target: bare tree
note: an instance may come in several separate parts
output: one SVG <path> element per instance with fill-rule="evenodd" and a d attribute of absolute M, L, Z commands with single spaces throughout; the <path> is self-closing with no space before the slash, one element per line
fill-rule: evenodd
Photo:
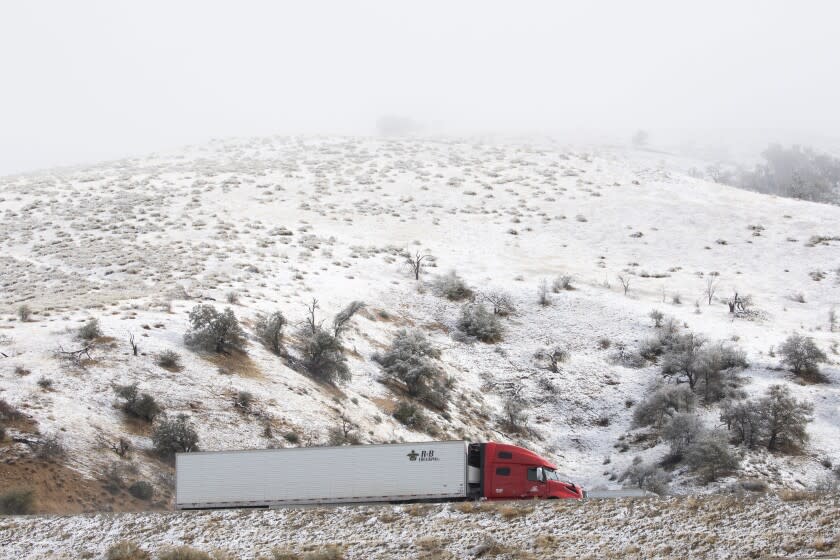
<path fill-rule="evenodd" d="M 92 360 L 91 351 L 96 346 L 92 343 L 90 343 L 77 350 L 73 350 L 65 351 L 61 345 L 55 352 L 56 357 L 68 361 L 76 366 L 84 366 L 84 359 Z"/>
<path fill-rule="evenodd" d="M 631 283 L 631 278 L 620 273 L 617 277 L 621 284 L 623 288 L 623 292 L 626 297 Z"/>
<path fill-rule="evenodd" d="M 711 305 L 719 282 L 719 277 L 715 274 L 710 274 L 706 280 L 704 293 L 708 301 L 708 305 Z"/>
<path fill-rule="evenodd" d="M 129 343 L 132 349 L 133 356 L 138 356 L 139 348 L 138 344 L 133 333 L 130 332 L 128 333 L 129 337 Z"/>
<path fill-rule="evenodd" d="M 319 307 L 318 300 L 314 297 L 309 305 L 306 306 L 307 310 L 307 317 L 305 321 L 308 328 L 314 334 L 319 326 L 316 322 L 316 311 Z"/>
<path fill-rule="evenodd" d="M 418 251 L 413 255 L 406 251 L 405 261 L 411 270 L 416 280 L 418 280 L 423 267 L 423 261 L 432 257 L 429 253 L 422 254 Z"/>

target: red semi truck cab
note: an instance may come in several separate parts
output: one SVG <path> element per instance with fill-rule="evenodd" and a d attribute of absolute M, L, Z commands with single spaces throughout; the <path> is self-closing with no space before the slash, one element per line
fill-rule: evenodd
<path fill-rule="evenodd" d="M 583 499 L 586 495 L 580 486 L 561 480 L 557 474 L 555 465 L 531 451 L 514 445 L 491 442 L 468 444 L 468 481 L 472 497 L 493 500 L 538 499 Z"/>

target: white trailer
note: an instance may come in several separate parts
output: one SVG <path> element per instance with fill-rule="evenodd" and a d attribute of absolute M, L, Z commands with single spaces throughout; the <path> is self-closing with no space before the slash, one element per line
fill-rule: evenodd
<path fill-rule="evenodd" d="M 176 506 L 181 509 L 240 507 L 267 507 L 275 505 L 432 500 L 464 498 L 468 495 L 467 441 L 448 441 L 352 446 L 181 453 L 176 456 Z"/>

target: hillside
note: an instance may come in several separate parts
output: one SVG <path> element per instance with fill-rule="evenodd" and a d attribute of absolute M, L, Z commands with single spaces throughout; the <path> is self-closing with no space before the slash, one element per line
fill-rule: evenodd
<path fill-rule="evenodd" d="M 739 346 L 750 364 L 731 381 L 752 398 L 776 383 L 815 405 L 807 443 L 793 453 L 730 446 L 742 459 L 739 467 L 708 486 L 682 464 L 670 471 L 673 492 L 707 492 L 744 480 L 760 480 L 771 487 L 800 489 L 820 483 L 840 460 L 840 372 L 837 354 L 838 334 L 830 329 L 829 313 L 840 299 L 840 207 L 770 197 L 693 179 L 643 153 L 606 148 L 574 149 L 545 140 L 397 140 L 280 137 L 218 141 L 172 153 L 0 178 L 0 398 L 22 414 L 6 421 L 7 438 L 0 445 L 1 490 L 39 482 L 36 511 L 59 512 L 169 508 L 172 468 L 152 452 L 152 425 L 126 416 L 113 387 L 135 383 L 171 416 L 186 413 L 197 430 L 201 450 L 323 444 L 337 428 L 363 443 L 448 438 L 517 441 L 555 460 L 564 476 L 589 488 L 614 487 L 637 455 L 651 462 L 665 457 L 669 446 L 632 424 L 633 410 L 662 378 L 660 361 L 631 365 L 615 354 L 631 353 L 657 332 L 648 313 L 658 308 L 678 329 Z M 422 330 L 441 352 L 439 366 L 455 381 L 446 408 L 426 407 L 427 427 L 411 430 L 391 415 L 399 401 L 409 399 L 372 358 L 403 328 Z M 318 299 L 317 320 L 326 322 L 353 300 L 366 302 L 341 339 L 352 379 L 333 385 L 317 382 L 297 367 L 299 328 L 313 297 Z M 461 301 L 450 301 L 435 290 L 435 277 L 453 270 L 473 289 L 478 300 L 495 289 L 508 292 L 517 312 L 500 319 L 505 334 L 496 344 L 472 340 L 458 332 Z M 202 302 L 232 309 L 248 334 L 246 354 L 201 353 L 184 346 L 189 311 Z M 811 337 L 828 356 L 821 383 L 800 379 L 782 366 L 776 349 L 795 331 Z M 287 357 L 276 356 L 253 337 L 258 314 L 277 310 L 285 315 Z M 93 317 L 102 327 L 87 356 L 75 363 L 59 353 L 82 348 L 76 330 Z M 129 496 L 123 487 L 106 489 L 115 468 L 127 482 L 149 480 L 157 492 L 150 502 Z M 539 349 L 561 344 L 569 356 L 554 373 L 533 356 Z M 52 463 L 33 456 L 53 434 L 67 453 Z M 417 282 L 404 262 L 403 252 L 430 255 Z M 697 408 L 707 428 L 722 427 L 718 403 Z M 730 313 L 727 302 L 737 293 L 753 302 L 747 313 Z M 168 349 L 180 354 L 179 366 L 159 367 L 157 356 Z M 521 409 L 516 424 L 504 421 L 504 406 L 513 398 Z M 109 448 L 123 437 L 135 451 L 122 459 Z M 537 303 L 541 281 L 547 281 L 549 305 Z M 570 276 L 569 289 L 550 287 L 562 275 Z M 248 406 L 235 406 L 242 391 L 253 396 Z M 28 321 L 17 317 L 20 304 L 33 310 Z M 705 290 L 710 277 L 717 288 L 709 303 Z M 133 335 L 140 351 L 134 356 L 128 338 Z"/>

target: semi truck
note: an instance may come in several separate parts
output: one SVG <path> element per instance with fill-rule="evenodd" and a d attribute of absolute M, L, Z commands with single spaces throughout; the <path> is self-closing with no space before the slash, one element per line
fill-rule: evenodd
<path fill-rule="evenodd" d="M 477 500 L 556 499 L 582 499 L 586 494 L 580 486 L 561 480 L 553 463 L 526 449 L 513 445 L 493 442 L 473 443 L 462 441 L 432 441 L 426 442 L 331 447 L 320 447 L 180 453 L 176 455 L 176 507 L 183 509 L 266 507 L 312 504 Z"/>

